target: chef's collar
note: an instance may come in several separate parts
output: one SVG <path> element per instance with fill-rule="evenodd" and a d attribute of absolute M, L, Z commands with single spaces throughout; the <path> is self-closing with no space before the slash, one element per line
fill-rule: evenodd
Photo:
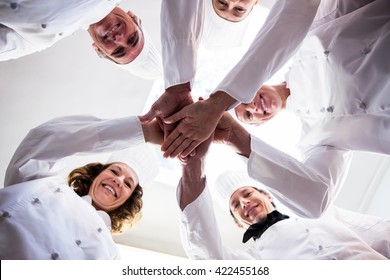
<path fill-rule="evenodd" d="M 162 61 L 162 57 L 161 52 L 157 49 L 148 33 L 143 28 L 142 30 L 144 41 L 144 45 L 140 53 L 134 60 L 127 64 L 115 64 L 125 70 L 138 77 L 149 80 L 153 80 L 158 79 L 163 77 Z"/>
<path fill-rule="evenodd" d="M 242 242 L 245 243 L 251 238 L 252 238 L 256 240 L 261 237 L 261 236 L 269 227 L 278 222 L 289 218 L 289 216 L 281 214 L 281 213 L 276 210 L 275 210 L 270 213 L 269 213 L 264 221 L 257 223 L 253 224 L 248 228 L 244 234 Z"/>
<path fill-rule="evenodd" d="M 102 219 L 109 230 L 111 230 L 111 219 L 109 215 L 104 211 L 100 210 L 96 210 L 98 214 Z M 92 206 L 92 198 L 88 195 L 86 195 L 81 197 L 82 199 Z"/>
<path fill-rule="evenodd" d="M 215 11 L 213 7 L 212 0 L 207 0 L 205 4 L 205 15 L 203 29 L 202 40 L 202 44 L 207 48 L 212 51 L 217 50 L 234 48 L 242 46 L 248 29 L 252 12 L 245 18 L 241 21 L 237 22 L 232 22 L 224 19 L 219 16 Z"/>

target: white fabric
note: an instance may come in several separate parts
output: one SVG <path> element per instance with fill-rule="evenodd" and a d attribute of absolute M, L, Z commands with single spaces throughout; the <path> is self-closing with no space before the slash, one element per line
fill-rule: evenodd
<path fill-rule="evenodd" d="M 251 259 L 255 260 L 264 259 L 301 259 L 305 260 L 324 259 L 387 259 L 382 255 L 375 251 L 354 232 L 342 223 L 330 215 L 325 215 L 319 219 L 304 219 L 296 217 L 281 221 L 272 226 L 251 246 L 245 250 L 233 251 L 223 245 L 217 224 L 210 194 L 207 187 L 201 195 L 184 209 L 181 216 L 181 236 L 184 249 L 189 258 L 194 259 Z M 177 197 L 180 198 L 180 190 Z"/>
<path fill-rule="evenodd" d="M 348 171 L 351 157 L 349 150 L 356 150 L 390 154 L 390 102 L 388 96 L 390 89 L 390 59 L 387 54 L 390 46 L 390 2 L 383 0 L 377 0 L 353 12 L 313 29 L 303 43 L 288 74 L 287 81 L 292 93 L 287 102 L 287 109 L 295 111 L 302 120 L 302 137 L 299 143 L 303 161 L 301 162 L 268 146 L 262 140 L 252 137 L 251 143 L 252 153 L 249 158 L 248 169 L 250 176 L 268 186 L 275 196 L 298 215 L 310 217 L 319 217 L 337 195 Z"/>
<path fill-rule="evenodd" d="M 148 186 L 151 182 L 158 174 L 158 167 L 156 163 L 158 159 L 156 155 L 148 146 L 144 145 L 137 145 L 136 147 L 132 147 L 122 150 L 114 152 L 111 154 L 107 161 L 108 163 L 113 162 L 124 162 L 134 170 L 138 177 L 139 184 L 143 187 Z"/>
<path fill-rule="evenodd" d="M 118 4 L 120 0 L 69 0 L 65 1 L 57 0 L 0 0 L 0 24 L 3 25 L 0 29 L 0 61 L 14 59 L 29 54 L 46 49 L 58 41 L 72 34 L 79 29 L 87 29 L 89 25 L 102 19 Z"/>
<path fill-rule="evenodd" d="M 142 30 L 144 37 L 144 44 L 143 48 L 138 56 L 131 62 L 127 64 L 116 64 L 116 65 L 134 75 L 141 78 L 151 80 L 162 78 L 163 74 L 161 53 L 157 49 L 154 44 L 151 38 L 148 34 L 144 28 Z"/>
<path fill-rule="evenodd" d="M 246 170 L 227 170 L 219 175 L 216 180 L 214 188 L 212 190 L 215 194 L 215 198 L 217 202 L 221 207 L 224 210 L 228 209 L 229 203 L 230 198 L 234 191 L 238 189 L 238 188 L 250 186 L 265 190 L 266 192 L 266 187 L 262 184 L 255 180 L 249 177 Z"/>
<path fill-rule="evenodd" d="M 86 259 L 119 259 L 119 252 L 104 221 L 92 205 L 80 197 L 60 179 L 51 177 L 25 182 L 7 187 L 0 190 L 0 256 L 1 260 L 10 259 L 38 259 L 42 260 L 59 259 L 71 259 L 75 260 Z"/>
<path fill-rule="evenodd" d="M 132 146 L 139 147 L 146 144 L 138 116 L 109 120 L 104 120 L 89 116 L 69 116 L 56 118 L 32 129 L 19 146 L 10 162 L 5 177 L 5 188 L 0 190 L 0 233 L 1 259 L 111 259 L 117 257 L 117 250 L 112 240 L 110 232 L 105 224 L 107 217 L 104 213 L 98 212 L 84 199 L 78 196 L 66 183 L 66 177 L 70 171 L 87 163 L 99 161 L 99 157 L 107 159 L 113 151 L 119 151 Z M 143 153 L 143 157 L 148 157 L 149 153 Z M 158 164 L 151 160 L 149 164 Z M 73 166 L 68 166 L 74 159 Z"/>
<path fill-rule="evenodd" d="M 160 21 L 161 23 L 161 34 L 162 54 L 165 88 L 188 82 L 192 83 L 195 75 L 196 69 L 198 49 L 203 28 L 204 12 L 205 0 L 194 0 L 190 1 L 174 0 L 162 0 Z"/>
<path fill-rule="evenodd" d="M 253 14 L 252 12 L 244 19 L 238 22 L 234 22 L 228 21 L 220 17 L 215 11 L 212 4 L 212 0 L 206 0 L 205 7 L 204 27 L 203 30 L 201 43 L 210 50 L 216 51 L 239 47 L 242 46 L 243 42 Z"/>
<path fill-rule="evenodd" d="M 246 101 L 240 99 L 241 95 L 248 95 L 244 99 L 250 100 L 263 83 L 285 63 L 303 40 L 310 27 L 316 13 L 320 0 L 281 0 L 276 2 L 263 26 L 257 35 L 253 44 L 237 66 L 232 69 L 223 81 L 215 90 L 222 89 L 240 101 Z M 165 28 L 162 34 L 163 59 L 165 84 L 166 88 L 172 85 L 192 81 L 195 76 L 197 53 L 205 15 L 204 14 L 205 0 L 182 1 L 178 0 L 163 0 L 161 16 L 161 23 Z M 257 77 L 253 79 L 253 73 L 258 73 Z"/>

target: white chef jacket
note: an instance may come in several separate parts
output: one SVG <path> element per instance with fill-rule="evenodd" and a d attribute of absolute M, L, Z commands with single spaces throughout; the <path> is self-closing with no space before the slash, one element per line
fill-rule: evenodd
<path fill-rule="evenodd" d="M 0 61 L 13 59 L 48 48 L 56 42 L 72 34 L 79 29 L 87 29 L 90 24 L 97 22 L 106 16 L 115 6 L 119 4 L 120 0 L 69 0 L 65 1 L 57 0 L 0 0 Z"/>
<path fill-rule="evenodd" d="M 276 2 L 262 28 L 257 35 L 254 43 L 239 64 L 245 64 L 250 63 L 256 67 L 246 70 L 245 75 L 240 75 L 236 80 L 230 79 L 231 84 L 237 83 L 238 90 L 233 93 L 230 90 L 229 83 L 225 78 L 226 91 L 236 98 L 236 94 L 246 91 L 248 79 L 252 85 L 254 83 L 253 74 L 254 70 L 263 69 L 268 80 L 268 68 L 276 68 L 276 66 L 281 66 L 287 61 L 286 57 L 294 51 L 307 33 L 315 15 L 320 0 L 282 0 Z M 175 0 L 165 0 L 162 2 L 161 19 L 161 23 L 165 28 L 161 34 L 163 62 L 164 67 L 165 87 L 167 88 L 173 85 L 192 81 L 196 72 L 196 64 L 197 52 L 202 32 L 204 17 L 204 0 L 185 1 Z M 230 73 L 239 74 L 240 70 L 234 70 L 240 65 L 237 65 Z M 285 32 L 288 27 L 294 27 L 294 32 Z M 283 36 L 274 36 L 279 32 L 283 31 Z M 267 61 L 263 58 L 271 58 L 275 61 Z M 263 60 L 260 65 L 256 65 L 261 58 Z M 251 56 L 255 51 L 257 59 Z M 260 88 L 257 84 L 254 93 Z M 280 50 L 276 51 L 276 46 L 280 46 Z M 229 80 L 233 75 L 229 73 Z M 220 85 L 219 89 L 225 88 Z M 289 44 L 284 44 L 287 40 Z M 273 64 L 279 64 L 274 67 Z M 270 66 L 266 66 L 268 62 Z"/>
<path fill-rule="evenodd" d="M 251 101 L 258 90 L 268 79 L 286 63 L 297 50 L 310 29 L 355 10 L 375 0 L 278 0 L 271 9 L 268 16 L 249 49 L 239 62 L 226 76 L 214 91 L 223 90 L 240 102 L 247 103 Z M 172 85 L 185 83 L 194 79 L 196 71 L 196 64 L 197 52 L 202 32 L 202 24 L 204 20 L 204 0 L 183 1 L 177 0 L 164 0 L 162 4 L 161 17 L 161 23 L 165 30 L 161 34 L 165 85 L 166 89 Z"/>
<path fill-rule="evenodd" d="M 141 125 L 137 116 L 111 120 L 103 120 L 90 116 L 68 116 L 54 119 L 31 130 L 16 151 L 7 170 L 5 178 L 5 188 L 0 190 L 0 259 L 114 259 L 119 257 L 118 251 L 112 239 L 110 232 L 111 221 L 107 213 L 95 210 L 88 195 L 82 199 L 68 186 L 64 177 L 59 175 L 64 167 L 63 162 L 71 156 L 86 155 L 114 151 L 145 143 Z"/>
<path fill-rule="evenodd" d="M 221 239 L 209 191 L 206 187 L 202 194 L 182 211 L 181 218 L 181 237 L 184 249 L 189 258 L 194 259 L 250 259 L 254 260 L 265 259 L 284 259 L 293 260 L 300 259 L 304 260 L 327 259 L 386 259 L 385 257 L 373 249 L 354 232 L 339 221 L 330 215 L 325 215 L 319 219 L 305 219 L 296 217 L 283 220 L 269 227 L 257 241 L 246 250 L 233 251 L 223 245 Z M 177 196 L 179 201 L 180 195 L 180 189 Z"/>
<path fill-rule="evenodd" d="M 259 139 L 252 137 L 251 144 L 252 151 L 248 164 L 249 175 L 268 186 L 273 194 L 288 207 L 301 216 L 318 217 L 334 199 L 343 183 L 349 167 L 351 158 L 351 150 L 366 151 L 386 154 L 390 154 L 390 101 L 388 97 L 390 90 L 390 58 L 387 53 L 390 48 L 390 2 L 377 0 L 353 12 L 313 29 L 308 35 L 296 56 L 286 79 L 292 95 L 287 99 L 287 109 L 295 111 L 302 121 L 302 136 L 298 147 L 302 153 L 303 162 L 301 162 L 269 146 Z M 359 38 L 353 35 L 358 30 Z"/>

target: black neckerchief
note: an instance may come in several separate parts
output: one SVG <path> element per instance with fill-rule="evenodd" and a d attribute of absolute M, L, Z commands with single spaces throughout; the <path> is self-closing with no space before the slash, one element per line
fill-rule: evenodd
<path fill-rule="evenodd" d="M 287 219 L 290 217 L 282 214 L 276 210 L 275 210 L 270 213 L 269 213 L 264 221 L 253 224 L 248 228 L 244 234 L 242 242 L 245 243 L 251 238 L 255 240 L 261 237 L 261 236 L 269 227 L 278 222 L 282 220 Z"/>

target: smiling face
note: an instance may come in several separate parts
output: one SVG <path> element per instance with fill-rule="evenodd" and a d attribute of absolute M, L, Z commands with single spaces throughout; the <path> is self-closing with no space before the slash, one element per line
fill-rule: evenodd
<path fill-rule="evenodd" d="M 245 123 L 258 125 L 263 123 L 267 121 L 276 115 L 281 109 L 285 108 L 285 101 L 275 87 L 265 85 L 257 92 L 254 98 L 251 103 L 245 104 L 243 103 L 239 105 L 234 109 L 237 117 L 239 120 Z"/>
<path fill-rule="evenodd" d="M 258 0 L 212 0 L 213 7 L 216 13 L 222 18 L 229 21 L 236 22 L 240 21 L 247 17 L 252 10 L 254 6 L 258 3 Z"/>
<path fill-rule="evenodd" d="M 111 59 L 120 64 L 127 64 L 134 60 L 139 55 L 143 48 L 144 44 L 144 37 L 136 16 L 131 12 L 126 13 L 122 9 L 115 7 L 107 16 L 98 22 L 90 25 L 88 31 L 93 41 L 93 46 L 97 52 L 102 52 Z"/>
<path fill-rule="evenodd" d="M 88 193 L 91 197 L 95 208 L 102 210 L 108 213 L 120 207 L 131 195 L 138 184 L 138 177 L 134 170 L 124 163 L 118 163 L 120 162 L 112 164 L 101 172 L 93 181 Z"/>
<path fill-rule="evenodd" d="M 229 203 L 231 212 L 240 224 L 244 224 L 248 226 L 262 221 L 265 219 L 268 214 L 275 210 L 274 206 L 272 204 L 272 200 L 271 196 L 267 193 L 262 193 L 255 189 L 249 186 L 245 186 L 238 189 L 231 195 Z"/>

